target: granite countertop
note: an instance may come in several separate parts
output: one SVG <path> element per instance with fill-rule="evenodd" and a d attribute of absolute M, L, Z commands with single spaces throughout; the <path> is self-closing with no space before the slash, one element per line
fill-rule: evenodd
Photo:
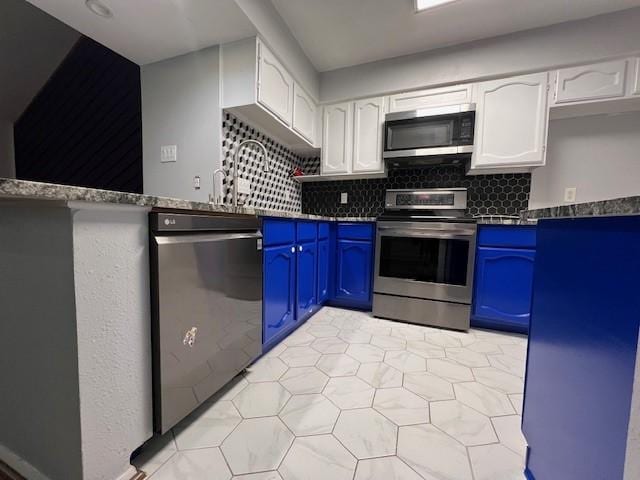
<path fill-rule="evenodd" d="M 134 205 L 160 209 L 181 210 L 204 213 L 225 213 L 314 220 L 364 222 L 374 222 L 376 218 L 366 217 L 338 217 L 311 215 L 298 212 L 281 211 L 246 207 L 235 207 L 163 197 L 81 187 L 4 178 L 0 178 L 0 199 L 13 199 L 42 200 L 67 202 L 72 201 L 126 205 Z"/>
<path fill-rule="evenodd" d="M 640 196 L 632 196 L 606 200 L 565 205 L 560 206 L 523 211 L 520 217 L 524 220 L 551 218 L 593 217 L 602 216 L 635 215 L 640 215 Z"/>
<path fill-rule="evenodd" d="M 481 215 L 476 217 L 478 225 L 535 225 L 538 221 L 535 219 L 525 219 L 520 216 L 500 215 Z"/>

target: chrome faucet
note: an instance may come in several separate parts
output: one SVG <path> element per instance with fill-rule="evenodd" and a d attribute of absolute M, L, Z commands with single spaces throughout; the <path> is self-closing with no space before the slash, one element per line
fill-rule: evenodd
<path fill-rule="evenodd" d="M 264 172 L 270 172 L 269 161 L 267 151 L 265 146 L 260 142 L 256 140 L 251 139 L 247 139 L 239 143 L 233 158 L 233 176 L 232 205 L 237 208 L 238 200 L 237 186 L 238 180 L 238 165 L 240 153 L 243 147 L 249 144 L 253 144 L 259 147 L 262 151 L 264 159 L 263 168 Z"/>
<path fill-rule="evenodd" d="M 209 202 L 216 205 L 220 205 L 224 204 L 224 184 L 223 189 L 220 194 L 216 195 L 216 174 L 222 174 L 224 180 L 228 179 L 226 173 L 222 168 L 219 168 L 213 171 L 213 188 L 212 193 L 209 198 Z M 217 200 L 220 199 L 220 201 Z"/>

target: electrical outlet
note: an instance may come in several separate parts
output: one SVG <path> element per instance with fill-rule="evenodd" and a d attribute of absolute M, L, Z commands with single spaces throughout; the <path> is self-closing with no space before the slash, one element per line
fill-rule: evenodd
<path fill-rule="evenodd" d="M 200 183 L 200 176 L 195 176 L 194 179 L 194 188 L 195 190 L 199 190 L 201 188 Z"/>
<path fill-rule="evenodd" d="M 238 177 L 237 192 L 239 194 L 244 194 L 249 195 L 250 193 L 250 187 L 251 183 L 249 179 L 239 178 Z"/>
<path fill-rule="evenodd" d="M 343 204 L 347 204 L 348 202 L 348 193 L 346 192 L 342 192 L 340 196 L 340 203 Z"/>
<path fill-rule="evenodd" d="M 564 201 L 567 202 L 574 202 L 576 201 L 577 189 L 576 187 L 567 187 L 566 189 L 565 187 L 564 197 Z"/>
<path fill-rule="evenodd" d="M 161 146 L 160 159 L 161 163 L 176 162 L 177 160 L 177 145 L 167 145 Z"/>

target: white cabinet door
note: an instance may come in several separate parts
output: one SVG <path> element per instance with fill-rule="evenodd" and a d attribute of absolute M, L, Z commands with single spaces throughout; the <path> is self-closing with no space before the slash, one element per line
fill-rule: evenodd
<path fill-rule="evenodd" d="M 460 85 L 455 86 L 432 89 L 396 94 L 389 97 L 389 112 L 398 112 L 425 108 L 468 103 L 471 101 L 471 91 L 472 85 Z"/>
<path fill-rule="evenodd" d="M 555 100 L 556 104 L 620 97 L 625 95 L 625 82 L 627 63 L 626 59 L 559 70 L 556 74 L 556 83 Z"/>
<path fill-rule="evenodd" d="M 633 81 L 631 91 L 631 95 L 640 95 L 640 58 L 635 58 L 633 61 Z"/>
<path fill-rule="evenodd" d="M 520 167 L 544 165 L 547 122 L 547 95 L 548 73 L 540 73 L 480 83 L 477 87 L 477 103 L 474 152 L 472 158 L 471 168 L 502 167 Z"/>
<path fill-rule="evenodd" d="M 352 150 L 352 127 L 351 123 L 353 114 L 352 106 L 351 102 L 337 104 L 324 106 L 323 119 L 323 131 L 321 173 L 327 174 L 350 173 Z"/>
<path fill-rule="evenodd" d="M 378 97 L 354 102 L 353 145 L 353 161 L 352 172 L 380 172 L 384 170 L 382 156 L 382 141 L 384 121 L 384 97 Z"/>
<path fill-rule="evenodd" d="M 294 80 L 284 67 L 270 51 L 260 42 L 259 47 L 258 80 L 258 102 L 274 114 L 288 126 L 292 125 L 293 96 L 294 90 Z"/>
<path fill-rule="evenodd" d="M 293 125 L 292 123 L 292 128 L 301 135 L 306 138 L 309 142 L 314 143 L 315 135 L 316 112 L 317 108 L 315 103 L 296 82 L 294 84 Z"/>

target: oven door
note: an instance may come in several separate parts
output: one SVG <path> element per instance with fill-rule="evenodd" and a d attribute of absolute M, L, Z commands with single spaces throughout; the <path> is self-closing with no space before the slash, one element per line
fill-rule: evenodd
<path fill-rule="evenodd" d="M 376 293 L 471 304 L 476 237 L 477 228 L 475 224 L 428 222 L 379 222 L 377 230 L 374 289 Z"/>

